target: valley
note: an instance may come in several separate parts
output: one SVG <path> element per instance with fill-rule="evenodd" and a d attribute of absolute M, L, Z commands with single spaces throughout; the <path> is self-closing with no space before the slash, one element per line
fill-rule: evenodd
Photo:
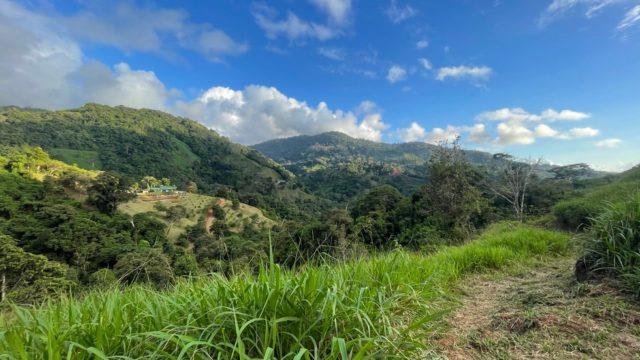
<path fill-rule="evenodd" d="M 2 291 L 0 303 L 0 352 L 16 358 L 211 358 L 424 358 L 547 357 L 597 357 L 613 353 L 616 340 L 624 341 L 615 353 L 618 358 L 634 358 L 639 334 L 633 328 L 638 311 L 637 243 L 639 167 L 619 174 L 597 172 L 583 164 L 555 166 L 462 149 L 458 143 L 431 145 L 422 143 L 382 144 L 353 138 L 336 132 L 269 141 L 251 148 L 235 144 L 192 121 L 159 112 L 90 104 L 78 109 L 54 112 L 6 108 L 0 116 L 0 268 Z M 586 327 L 599 332 L 597 337 L 587 337 L 579 330 Z M 611 314 L 623 314 L 629 322 L 617 323 Z M 592 307 L 611 309 L 599 314 L 585 312 Z"/>

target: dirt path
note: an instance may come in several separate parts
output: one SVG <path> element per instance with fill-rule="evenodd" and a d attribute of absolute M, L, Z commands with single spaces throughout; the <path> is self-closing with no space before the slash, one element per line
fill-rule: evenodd
<path fill-rule="evenodd" d="M 508 274 L 494 274 L 473 277 L 464 282 L 462 306 L 449 318 L 449 331 L 434 341 L 441 356 L 450 359 L 640 359 L 640 303 L 620 295 L 611 287 L 605 284 L 585 283 L 575 283 L 572 274 L 573 259 L 557 259 Z"/>

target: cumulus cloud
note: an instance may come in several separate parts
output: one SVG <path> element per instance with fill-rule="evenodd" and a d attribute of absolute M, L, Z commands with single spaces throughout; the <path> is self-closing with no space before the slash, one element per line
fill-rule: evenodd
<path fill-rule="evenodd" d="M 389 69 L 386 77 L 389 82 L 393 84 L 394 83 L 405 80 L 407 76 L 407 72 L 403 67 L 396 65 L 392 65 Z"/>
<path fill-rule="evenodd" d="M 598 136 L 599 130 L 589 127 L 576 127 L 566 130 L 560 130 L 549 125 L 549 123 L 564 122 L 572 122 L 581 121 L 590 118 L 591 114 L 568 109 L 558 111 L 550 108 L 543 111 L 538 114 L 531 113 L 522 108 L 503 108 L 484 112 L 476 116 L 475 120 L 481 123 L 488 122 L 500 122 L 496 127 L 497 136 L 493 142 L 502 145 L 508 145 L 517 144 L 524 145 L 533 144 L 537 138 L 544 138 L 564 140 L 568 140 Z"/>
<path fill-rule="evenodd" d="M 474 82 L 485 81 L 489 79 L 493 72 L 491 68 L 486 66 L 454 66 L 452 67 L 445 67 L 439 68 L 436 74 L 436 79 L 442 81 L 449 79 L 460 80 L 465 80 L 463 79 L 474 81 Z"/>
<path fill-rule="evenodd" d="M 71 39 L 58 34 L 64 34 L 58 22 L 11 3 L 3 2 L 0 6 L 0 49 L 0 88 L 12 90 L 0 92 L 0 103 L 22 106 L 41 107 L 47 109 L 77 106 L 89 101 L 99 102 L 107 104 L 166 109 L 168 100 L 176 94 L 175 90 L 167 89 L 153 72 L 133 70 L 127 64 L 119 63 L 112 69 L 96 61 L 87 61 L 79 45 Z"/>
<path fill-rule="evenodd" d="M 535 135 L 539 137 L 547 138 L 551 138 L 555 137 L 559 135 L 558 131 L 545 124 L 541 124 L 535 127 Z"/>
<path fill-rule="evenodd" d="M 570 129 L 568 134 L 569 138 L 576 138 L 593 137 L 597 136 L 599 134 L 599 130 L 589 127 L 585 127 L 583 128 L 574 128 Z"/>
<path fill-rule="evenodd" d="M 527 145 L 535 143 L 535 133 L 527 128 L 519 124 L 515 123 L 500 123 L 497 127 L 497 132 L 498 136 L 496 142 L 501 145 L 510 145 L 514 144 Z"/>
<path fill-rule="evenodd" d="M 362 114 L 359 118 L 354 112 L 330 109 L 326 103 L 322 102 L 313 107 L 302 101 L 289 97 L 272 87 L 252 85 L 242 90 L 235 90 L 224 87 L 212 87 L 194 101 L 176 103 L 177 111 L 184 115 L 198 120 L 207 126 L 235 140 L 245 144 L 251 144 L 271 139 L 306 134 L 315 134 L 327 131 L 340 131 L 352 136 L 377 141 L 381 140 L 383 130 L 387 128 L 380 113 L 372 112 L 377 108 L 369 102 L 360 107 Z"/>
<path fill-rule="evenodd" d="M 175 90 L 167 89 L 152 71 L 132 70 L 128 64 L 124 63 L 116 64 L 112 70 L 102 63 L 95 61 L 90 61 L 80 68 L 71 80 L 77 86 L 74 90 L 78 92 L 75 97 L 80 103 L 89 102 L 96 102 L 108 105 L 126 105 L 130 107 L 168 110 L 168 101 L 179 93 Z"/>
<path fill-rule="evenodd" d="M 385 12 L 387 16 L 392 22 L 397 24 L 416 16 L 418 13 L 418 11 L 412 7 L 408 5 L 399 5 L 396 0 L 391 0 L 391 1 Z"/>
<path fill-rule="evenodd" d="M 622 142 L 622 140 L 617 138 L 609 138 L 596 142 L 595 145 L 600 148 L 615 148 L 619 146 Z"/>
<path fill-rule="evenodd" d="M 476 124 L 472 126 L 456 126 L 448 125 L 444 128 L 436 127 L 428 131 L 422 126 L 416 122 L 412 122 L 409 127 L 397 130 L 396 137 L 405 142 L 424 142 L 432 144 L 438 144 L 444 142 L 452 142 L 465 135 L 470 142 L 479 144 L 488 142 L 491 136 L 486 132 L 486 128 L 484 124 Z"/>
<path fill-rule="evenodd" d="M 629 10 L 625 15 L 621 22 L 618 24 L 617 29 L 621 31 L 631 27 L 637 24 L 640 24 L 640 5 L 636 5 Z"/>

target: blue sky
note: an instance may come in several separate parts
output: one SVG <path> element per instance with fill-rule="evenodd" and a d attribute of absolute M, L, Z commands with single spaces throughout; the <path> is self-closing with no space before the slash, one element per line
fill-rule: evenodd
<path fill-rule="evenodd" d="M 0 95 L 0 104 L 61 109 L 92 102 L 158 109 L 193 118 L 236 141 L 249 144 L 273 138 L 337 130 L 358 137 L 387 142 L 417 141 L 436 142 L 460 136 L 465 147 L 495 152 L 506 151 L 521 157 L 541 157 L 553 163 L 587 162 L 601 169 L 622 170 L 640 161 L 640 0 L 439 1 L 289 0 L 264 2 L 231 0 L 186 2 L 14 1 L 0 0 Z"/>

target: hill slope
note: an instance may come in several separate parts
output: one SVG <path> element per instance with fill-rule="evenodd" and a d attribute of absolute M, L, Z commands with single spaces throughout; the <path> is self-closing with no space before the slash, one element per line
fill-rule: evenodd
<path fill-rule="evenodd" d="M 40 146 L 57 159 L 89 169 L 116 171 L 124 175 L 138 179 L 147 175 L 170 178 L 180 186 L 194 180 L 203 191 L 211 191 L 219 184 L 227 185 L 241 191 L 268 193 L 277 181 L 290 179 L 292 175 L 274 162 L 251 149 L 234 143 L 192 120 L 173 116 L 159 111 L 88 104 L 78 109 L 58 111 L 33 110 L 8 107 L 0 110 L 0 144 Z"/>
<path fill-rule="evenodd" d="M 254 148 L 273 159 L 283 164 L 292 164 L 311 161 L 318 158 L 329 157 L 337 161 L 351 160 L 355 157 L 363 157 L 378 161 L 383 161 L 401 165 L 420 165 L 429 158 L 437 146 L 421 142 L 415 142 L 392 144 L 376 142 L 368 140 L 354 138 L 339 132 L 327 132 L 321 134 L 310 136 L 305 135 L 267 141 L 253 146 Z M 468 151 L 466 153 L 471 163 L 482 164 L 490 162 L 493 154 L 477 151 Z"/>
<path fill-rule="evenodd" d="M 347 201 L 361 192 L 381 184 L 391 184 L 407 195 L 426 182 L 426 164 L 438 146 L 422 142 L 415 142 L 391 144 L 353 138 L 340 132 L 328 132 L 311 136 L 305 135 L 267 141 L 252 147 L 278 162 L 295 174 L 311 193 L 337 201 Z M 474 150 L 463 150 L 467 159 L 472 165 L 485 167 L 488 171 L 500 164 L 500 160 L 495 160 L 493 154 Z M 542 178 L 549 178 L 556 175 L 552 172 L 554 166 L 547 164 L 541 164 L 537 173 Z M 587 179 L 601 177 L 607 174 L 587 168 L 581 178 Z"/>

